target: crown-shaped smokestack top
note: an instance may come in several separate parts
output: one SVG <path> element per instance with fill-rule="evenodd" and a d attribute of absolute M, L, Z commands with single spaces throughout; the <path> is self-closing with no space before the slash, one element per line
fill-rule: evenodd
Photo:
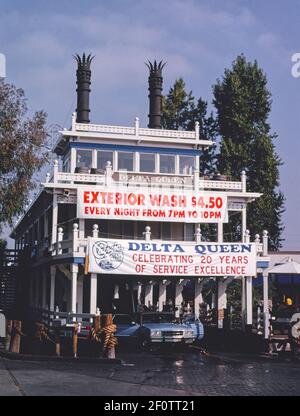
<path fill-rule="evenodd" d="M 76 80 L 77 86 L 77 103 L 76 114 L 77 112 L 76 122 L 81 123 L 90 123 L 89 116 L 90 111 L 89 104 L 89 100 L 91 80 L 91 71 L 90 69 L 91 63 L 94 58 L 91 54 L 87 55 L 83 53 L 82 57 L 77 54 L 73 56 L 77 62 L 77 69 L 76 73 L 77 81 Z"/>
<path fill-rule="evenodd" d="M 149 122 L 148 127 L 150 128 L 161 129 L 162 109 L 162 84 L 163 80 L 162 75 L 162 70 L 166 64 L 161 61 L 158 64 L 156 60 L 153 63 L 149 61 L 146 65 L 150 71 L 148 80 L 149 84 Z"/>

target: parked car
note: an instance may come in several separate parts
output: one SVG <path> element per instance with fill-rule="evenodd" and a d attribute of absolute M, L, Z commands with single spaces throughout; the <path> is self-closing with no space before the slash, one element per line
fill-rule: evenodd
<path fill-rule="evenodd" d="M 146 312 L 140 314 L 140 327 L 139 332 L 141 341 L 143 346 L 154 344 L 163 344 L 167 343 L 172 344 L 178 343 L 187 344 L 193 343 L 196 339 L 196 333 L 190 324 L 182 323 L 178 323 L 175 318 L 173 313 L 167 312 Z"/>
<path fill-rule="evenodd" d="M 202 340 L 204 337 L 204 327 L 201 321 L 198 319 L 192 314 L 186 314 L 188 315 L 184 315 L 181 322 L 187 325 L 192 329 L 195 336 L 198 341 Z"/>

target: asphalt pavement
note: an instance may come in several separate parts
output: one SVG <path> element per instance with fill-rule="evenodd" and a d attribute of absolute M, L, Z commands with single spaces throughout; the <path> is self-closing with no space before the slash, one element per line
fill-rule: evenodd
<path fill-rule="evenodd" d="M 300 395 L 300 363 L 289 360 L 283 361 L 249 357 L 236 354 L 217 356 L 203 355 L 202 351 L 195 349 L 191 349 L 183 351 L 162 351 L 137 353 L 119 352 L 118 357 L 122 359 L 122 364 L 115 363 L 110 364 L 75 362 L 15 361 L 0 357 L 0 396 L 7 396 L 118 396 L 265 396 Z"/>

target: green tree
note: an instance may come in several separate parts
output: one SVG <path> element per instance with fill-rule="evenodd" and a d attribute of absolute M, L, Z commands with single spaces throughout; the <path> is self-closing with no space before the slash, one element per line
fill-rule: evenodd
<path fill-rule="evenodd" d="M 162 125 L 164 129 L 187 130 L 194 130 L 196 121 L 199 121 L 200 135 L 201 139 L 215 141 L 217 132 L 216 122 L 212 114 L 213 113 L 208 114 L 207 106 L 207 102 L 200 98 L 196 101 L 193 95 L 192 91 L 187 92 L 185 83 L 183 79 L 179 78 L 170 89 L 168 94 L 163 97 L 163 110 Z M 203 175 L 214 173 L 216 160 L 215 155 L 215 145 L 203 150 L 201 158 L 200 169 L 200 174 Z"/>
<path fill-rule="evenodd" d="M 278 191 L 279 181 L 279 168 L 282 163 L 275 150 L 274 141 L 278 136 L 271 133 L 271 128 L 268 120 L 271 110 L 271 94 L 267 87 L 267 78 L 265 74 L 256 62 L 247 62 L 245 56 L 239 55 L 234 62 L 231 69 L 226 69 L 222 80 L 218 80 L 213 88 L 214 96 L 213 102 L 217 111 L 217 119 L 219 134 L 221 139 L 217 165 L 220 173 L 230 175 L 237 180 L 244 169 L 248 177 L 247 186 L 247 191 L 262 192 L 262 197 L 250 204 L 247 214 L 247 225 L 252 234 L 261 233 L 263 229 L 268 230 L 270 238 L 270 249 L 277 249 L 281 247 L 283 226 L 281 220 L 281 216 L 284 210 L 284 198 L 282 193 Z M 234 216 L 229 227 L 232 234 L 238 233 L 240 226 L 239 220 Z"/>
<path fill-rule="evenodd" d="M 34 188 L 36 184 L 33 178 L 34 173 L 41 168 L 47 159 L 47 145 L 48 135 L 46 127 L 46 114 L 42 111 L 37 112 L 30 118 L 26 116 L 27 110 L 26 99 L 23 90 L 5 82 L 0 78 L 0 231 L 4 224 L 11 224 L 14 217 L 22 213 L 24 205 L 28 202 L 28 192 Z"/>

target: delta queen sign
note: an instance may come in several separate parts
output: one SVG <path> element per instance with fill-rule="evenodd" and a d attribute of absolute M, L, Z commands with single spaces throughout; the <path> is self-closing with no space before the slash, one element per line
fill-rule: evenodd
<path fill-rule="evenodd" d="M 206 276 L 256 276 L 256 247 L 255 243 L 226 243 L 222 244 L 212 243 L 205 243 L 197 244 L 193 242 L 142 242 L 139 240 L 118 240 L 93 238 L 89 237 L 88 242 L 87 271 L 91 273 L 135 275 L 180 276 L 184 277 L 189 276 L 199 277 Z"/>
<path fill-rule="evenodd" d="M 111 219 L 128 220 L 177 222 L 178 220 L 189 223 L 215 223 L 228 221 L 227 198 L 225 194 L 207 192 L 203 191 L 196 194 L 191 190 L 150 188 L 142 187 L 122 187 L 100 188 L 94 187 L 91 189 L 86 187 L 77 189 L 77 218 L 88 219 Z"/>

